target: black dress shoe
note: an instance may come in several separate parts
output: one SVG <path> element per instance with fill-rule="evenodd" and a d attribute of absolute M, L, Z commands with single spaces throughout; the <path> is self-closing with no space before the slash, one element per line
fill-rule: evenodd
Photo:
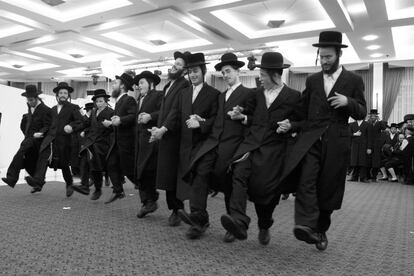
<path fill-rule="evenodd" d="M 190 226 L 186 233 L 186 237 L 189 239 L 197 239 L 201 237 L 205 232 L 209 226 L 209 223 L 207 223 L 203 225 Z"/>
<path fill-rule="evenodd" d="M 73 185 L 72 187 L 74 191 L 75 191 L 84 195 L 89 195 L 90 192 L 89 187 L 90 186 L 78 185 Z"/>
<path fill-rule="evenodd" d="M 100 190 L 94 190 L 96 191 L 92 194 L 91 199 L 92 200 L 98 200 L 102 194 L 102 191 Z"/>
<path fill-rule="evenodd" d="M 70 185 L 66 185 L 66 197 L 70 197 L 72 196 L 74 192 L 73 186 L 71 183 Z"/>
<path fill-rule="evenodd" d="M 146 216 L 148 214 L 154 212 L 158 209 L 158 205 L 156 201 L 149 200 L 149 201 L 144 204 L 138 212 L 137 216 L 138 218 L 142 218 Z"/>
<path fill-rule="evenodd" d="M 234 235 L 229 232 L 226 232 L 224 236 L 223 241 L 227 243 L 231 243 L 235 241 L 235 239 L 236 239 Z"/>
<path fill-rule="evenodd" d="M 318 250 L 322 251 L 326 250 L 326 249 L 328 245 L 328 240 L 326 234 L 327 233 L 319 233 L 320 241 L 317 243 L 315 245 Z"/>
<path fill-rule="evenodd" d="M 179 226 L 181 222 L 181 220 L 179 216 L 178 215 L 177 211 L 175 209 L 175 212 L 174 210 L 168 219 L 168 225 L 174 227 Z"/>
<path fill-rule="evenodd" d="M 242 240 L 248 239 L 247 238 L 247 227 L 237 222 L 234 218 L 227 214 L 221 216 L 221 223 L 224 228 L 229 232 L 234 235 L 237 239 Z"/>
<path fill-rule="evenodd" d="M 14 188 L 16 184 L 16 181 L 14 181 L 8 178 L 4 177 L 2 179 L 3 183 L 4 182 L 9 186 L 12 188 Z"/>
<path fill-rule="evenodd" d="M 268 229 L 260 229 L 259 232 L 258 237 L 258 241 L 259 239 L 260 244 L 264 245 L 268 245 L 270 241 L 270 234 Z"/>
<path fill-rule="evenodd" d="M 119 199 L 121 199 L 125 197 L 125 193 L 123 192 L 119 193 L 113 193 L 110 198 L 106 201 L 105 200 L 105 204 L 107 204 L 111 203 L 116 200 Z"/>
<path fill-rule="evenodd" d="M 33 177 L 32 176 L 29 176 L 25 177 L 25 181 L 26 179 L 27 184 L 33 188 L 31 192 L 32 193 L 40 192 L 42 189 L 42 184 L 37 180 Z"/>
<path fill-rule="evenodd" d="M 182 221 L 187 224 L 191 226 L 197 225 L 196 224 L 196 222 L 195 222 L 191 219 L 190 214 L 189 214 L 183 209 L 179 209 L 178 211 L 177 209 L 177 214 Z"/>
<path fill-rule="evenodd" d="M 293 231 L 295 236 L 298 240 L 304 241 L 307 243 L 311 244 L 315 244 L 319 242 L 320 240 L 318 233 L 317 233 L 311 228 L 307 226 L 297 225 L 296 224 Z"/>
<path fill-rule="evenodd" d="M 36 187 L 32 188 L 33 189 L 29 192 L 33 194 L 37 192 L 40 192 L 42 188 L 40 187 Z"/>

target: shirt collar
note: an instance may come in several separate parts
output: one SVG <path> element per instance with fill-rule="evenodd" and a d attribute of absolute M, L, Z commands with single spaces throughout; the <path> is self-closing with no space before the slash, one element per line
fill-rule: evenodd
<path fill-rule="evenodd" d="M 342 66 L 340 65 L 339 65 L 337 70 L 333 73 L 332 74 L 328 74 L 324 73 L 325 78 L 326 77 L 329 77 L 336 81 L 340 74 L 341 74 L 342 70 Z"/>
<path fill-rule="evenodd" d="M 235 91 L 237 88 L 238 87 L 241 85 L 241 82 L 238 82 L 234 84 L 234 85 L 229 87 L 228 90 Z"/>
<path fill-rule="evenodd" d="M 122 92 L 118 97 L 115 102 L 118 103 L 119 100 L 125 95 L 127 95 L 127 92 Z"/>
<path fill-rule="evenodd" d="M 285 86 L 284 83 L 278 88 L 273 88 L 269 90 L 265 89 L 264 92 L 267 93 L 279 93 L 284 87 Z"/>

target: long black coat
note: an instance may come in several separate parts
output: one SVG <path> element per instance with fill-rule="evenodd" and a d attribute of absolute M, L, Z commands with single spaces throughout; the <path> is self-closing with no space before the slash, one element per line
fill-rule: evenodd
<path fill-rule="evenodd" d="M 356 121 L 349 125 L 351 133 L 351 149 L 350 166 L 355 167 L 353 166 L 358 166 L 369 167 L 369 156 L 367 153 L 367 149 L 372 149 L 372 125 L 365 121 L 363 121 L 359 127 Z M 354 136 L 353 134 L 358 131 L 361 131 L 361 136 Z"/>
<path fill-rule="evenodd" d="M 397 133 L 395 133 L 393 137 L 391 137 L 391 133 L 387 133 L 386 136 L 386 141 L 385 143 L 390 145 L 394 147 L 395 145 L 399 140 L 398 139 L 399 134 Z"/>
<path fill-rule="evenodd" d="M 382 152 L 382 148 L 383 146 L 386 142 L 386 135 L 383 131 L 386 127 L 386 122 L 380 121 L 378 121 L 374 123 L 370 123 L 372 127 L 371 128 L 372 132 L 371 137 L 372 139 L 373 151 L 370 157 L 370 167 L 375 168 L 380 168 L 381 166 Z"/>
<path fill-rule="evenodd" d="M 151 134 L 148 130 L 157 125 L 157 124 L 162 97 L 163 96 L 160 91 L 152 90 L 144 97 L 141 107 L 137 113 L 137 119 L 139 114 L 144 112 L 150 114 L 151 119 L 148 123 L 144 124 L 138 124 L 137 127 L 136 150 L 136 183 L 139 187 L 141 183 L 141 178 L 144 171 L 156 171 L 158 150 L 157 149 L 158 145 L 155 143 L 149 143 L 149 141 Z"/>
<path fill-rule="evenodd" d="M 24 114 L 21 121 L 20 126 L 21 130 L 24 135 L 24 140 L 21 142 L 19 150 L 20 151 L 24 152 L 24 168 L 31 174 L 35 169 L 39 151 L 43 138 L 34 138 L 33 134 L 38 132 L 43 133 L 45 137 L 51 125 L 52 117 L 51 108 L 42 103 L 37 106 L 32 115 L 30 107 L 28 109 L 28 113 Z"/>
<path fill-rule="evenodd" d="M 110 145 L 110 135 L 112 131 L 111 127 L 106 128 L 103 124 L 103 120 L 110 120 L 114 113 L 113 109 L 109 107 L 105 107 L 97 116 L 97 109 L 93 109 L 90 117 L 86 124 L 88 131 L 85 131 L 85 138 L 83 139 L 83 143 L 80 150 L 80 154 L 86 151 L 89 155 L 91 154 L 89 161 L 90 171 L 106 171 L 106 158 Z"/>
<path fill-rule="evenodd" d="M 177 126 L 178 123 L 176 119 L 177 113 L 178 111 L 173 108 L 181 95 L 181 91 L 189 86 L 189 83 L 183 76 L 174 82 L 165 96 L 166 91 L 171 84 L 169 82 L 164 88 L 158 120 L 157 126 L 160 127 L 165 126 L 168 130 L 163 137 L 158 143 L 158 150 L 157 167 L 156 188 L 169 191 L 176 190 L 177 171 L 179 159 L 180 132 Z"/>
<path fill-rule="evenodd" d="M 252 165 L 252 173 L 250 177 L 248 190 L 250 199 L 256 203 L 263 204 L 268 204 L 273 197 L 278 189 L 283 166 L 287 151 L 293 143 L 294 139 L 291 132 L 283 134 L 279 134 L 275 131 L 278 127 L 277 122 L 287 119 L 291 122 L 296 121 L 301 118 L 297 112 L 299 108 L 300 100 L 300 92 L 285 86 L 268 109 L 263 89 L 256 91 L 256 106 L 249 131 L 246 137 L 235 152 L 232 161 L 237 160 L 245 154 L 249 152 Z"/>
<path fill-rule="evenodd" d="M 227 113 L 233 110 L 233 107 L 240 106 L 244 108 L 243 114 L 247 115 L 250 121 L 255 105 L 255 93 L 253 90 L 240 85 L 233 92 L 227 101 L 225 99 L 227 93 L 221 93 L 218 98 L 218 111 L 210 134 L 203 144 L 200 149 L 191 160 L 190 164 L 185 174 L 185 178 L 189 177 L 192 169 L 193 169 L 196 162 L 213 149 L 217 149 L 217 158 L 215 164 L 213 173 L 215 182 L 219 183 L 210 183 L 214 185 L 213 188 L 219 191 L 226 191 L 230 187 L 224 187 L 227 185 L 231 185 L 231 183 L 226 182 L 226 174 L 234 154 L 239 145 L 243 140 L 248 130 L 248 125 L 243 124 L 241 120 L 232 120 Z"/>
<path fill-rule="evenodd" d="M 190 184 L 182 179 L 190 166 L 192 157 L 193 158 L 209 135 L 217 114 L 218 106 L 218 99 L 219 91 L 208 84 L 204 83 L 196 98 L 192 104 L 192 96 L 193 90 L 192 86 L 182 91 L 178 101 L 175 110 L 178 110 L 176 119 L 181 132 L 180 136 L 181 138 L 179 156 L 179 161 L 177 175 L 177 198 L 184 200 L 189 198 L 191 189 Z M 186 124 L 186 122 L 192 114 L 197 114 L 206 121 L 200 122 L 200 127 L 195 129 L 189 129 Z"/>
<path fill-rule="evenodd" d="M 110 153 L 114 150 L 116 145 L 119 152 L 120 160 L 120 164 L 124 175 L 134 176 L 134 157 L 135 149 L 134 151 L 135 143 L 135 120 L 136 114 L 137 104 L 134 98 L 127 95 L 123 95 L 118 101 L 115 105 L 114 114 L 115 115 L 120 117 L 121 124 L 119 126 L 113 127 L 114 131 L 112 136 L 110 149 L 109 149 L 107 158 L 109 157 Z M 132 181 L 134 179 L 129 179 Z"/>
<path fill-rule="evenodd" d="M 329 210 L 340 209 L 342 202 L 344 193 L 346 172 L 350 156 L 351 135 L 348 126 L 348 121 L 350 116 L 356 120 L 361 120 L 365 118 L 366 114 L 366 104 L 364 96 L 364 85 L 361 77 L 343 68 L 343 69 L 334 86 L 327 97 L 325 93 L 324 86 L 323 73 L 321 72 L 309 76 L 306 81 L 306 87 L 302 94 L 302 112 L 305 116 L 305 120 L 302 123 L 294 124 L 293 128 L 302 128 L 303 130 L 298 136 L 295 144 L 287 160 L 282 179 L 284 179 L 293 172 L 305 155 L 315 142 L 323 136 L 327 140 L 326 157 L 321 164 L 321 169 L 319 178 L 317 182 L 317 188 L 319 207 L 322 210 Z M 347 97 L 348 101 L 348 106 L 335 109 L 329 105 L 327 98 L 334 96 L 335 91 Z M 292 188 L 296 186 L 298 180 L 293 173 L 286 183 Z"/>
<path fill-rule="evenodd" d="M 52 114 L 52 122 L 49 130 L 40 147 L 40 153 L 44 150 L 52 143 L 54 144 L 53 149 L 53 160 L 50 166 L 55 169 L 65 167 L 70 165 L 71 155 L 72 134 L 67 134 L 64 130 L 64 126 L 70 125 L 75 133 L 83 129 L 84 127 L 84 122 L 82 116 L 79 111 L 79 106 L 66 101 L 63 105 L 58 115 L 57 110 L 57 106 L 53 107 L 51 112 Z"/>

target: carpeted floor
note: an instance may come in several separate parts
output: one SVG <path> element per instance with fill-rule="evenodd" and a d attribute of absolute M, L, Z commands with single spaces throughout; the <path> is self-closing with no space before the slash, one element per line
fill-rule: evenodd
<path fill-rule="evenodd" d="M 157 212 L 143 219 L 136 219 L 139 197 L 131 185 L 125 185 L 127 197 L 108 205 L 102 204 L 112 190 L 105 187 L 103 197 L 98 201 L 94 202 L 76 192 L 72 198 L 65 198 L 65 185 L 60 182 L 47 183 L 41 194 L 30 195 L 28 185 L 17 185 L 14 190 L 6 186 L 0 186 L 0 275 L 198 275 L 414 275 L 414 187 L 391 183 L 348 183 L 343 209 L 334 213 L 333 226 L 328 233 L 329 247 L 325 252 L 319 252 L 312 246 L 296 240 L 292 234 L 293 220 L 293 197 L 281 202 L 274 213 L 275 223 L 271 230 L 272 239 L 268 246 L 261 246 L 257 240 L 257 229 L 253 206 L 247 206 L 252 219 L 248 240 L 227 244 L 221 242 L 224 233 L 219 219 L 224 209 L 222 196 L 209 199 L 211 225 L 202 240 L 190 241 L 185 238 L 186 224 L 173 228 L 167 226 L 168 210 L 162 193 Z"/>

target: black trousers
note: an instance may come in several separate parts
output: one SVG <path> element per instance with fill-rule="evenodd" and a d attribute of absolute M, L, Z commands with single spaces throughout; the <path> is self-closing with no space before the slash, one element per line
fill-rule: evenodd
<path fill-rule="evenodd" d="M 44 185 L 45 181 L 45 177 L 49 163 L 49 158 L 51 154 L 51 149 L 50 145 L 40 153 L 39 152 L 39 156 L 35 172 L 33 176 L 39 183 L 39 184 Z M 73 180 L 71 172 L 69 165 L 64 165 L 66 166 L 61 166 L 62 174 L 64 179 L 66 183 L 66 185 L 71 185 L 73 184 Z M 57 152 L 56 150 L 55 153 Z"/>
<path fill-rule="evenodd" d="M 140 178 L 139 192 L 141 203 L 145 205 L 148 201 L 157 201 L 159 196 L 159 194 L 156 189 L 156 170 L 144 170 L 142 173 L 141 180 Z"/>
<path fill-rule="evenodd" d="M 355 180 L 362 179 L 368 179 L 368 168 L 363 166 L 354 166 L 353 169 L 352 174 L 352 178 L 357 179 Z"/>
<path fill-rule="evenodd" d="M 14 155 L 13 159 L 8 168 L 7 173 L 7 178 L 15 182 L 17 182 L 19 178 L 20 171 L 25 168 L 29 175 L 33 176 L 36 168 L 36 163 L 39 149 L 37 144 L 32 139 L 28 139 L 24 140 L 16 154 Z M 34 156 L 36 157 L 29 160 L 24 156 Z"/>
<path fill-rule="evenodd" d="M 134 180 L 134 176 L 132 172 L 127 173 L 130 175 L 124 175 L 124 173 L 121 167 L 121 160 L 120 162 L 121 157 L 119 153 L 118 147 L 116 144 L 113 149 L 111 151 L 108 158 L 107 162 L 107 166 L 108 174 L 113 186 L 113 193 L 121 193 L 124 191 L 123 188 L 123 184 L 124 176 L 125 176 L 132 181 Z"/>
<path fill-rule="evenodd" d="M 278 204 L 280 199 L 280 194 L 276 194 L 272 200 L 267 204 L 266 205 L 255 203 L 255 208 L 258 219 L 258 228 L 261 229 L 268 229 L 272 226 L 274 221 L 272 216 L 274 210 Z"/>
<path fill-rule="evenodd" d="M 176 195 L 176 190 L 169 190 L 167 191 L 166 192 L 166 198 L 168 209 L 171 210 L 176 211 L 180 209 L 184 209 L 184 206 L 183 201 L 179 200 Z"/>
<path fill-rule="evenodd" d="M 103 178 L 103 172 L 99 171 L 92 171 L 89 164 L 87 153 L 86 151 L 85 151 L 81 153 L 80 160 L 80 162 L 81 184 L 89 189 L 89 179 L 91 178 L 94 184 L 95 189 L 97 190 L 101 190 L 103 181 L 102 176 Z"/>

